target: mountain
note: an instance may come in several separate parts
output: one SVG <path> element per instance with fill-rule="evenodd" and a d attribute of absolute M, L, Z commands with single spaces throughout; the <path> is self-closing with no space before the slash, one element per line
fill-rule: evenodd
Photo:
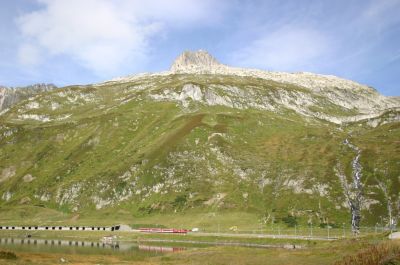
<path fill-rule="evenodd" d="M 26 99 L 39 93 L 49 91 L 55 88 L 56 88 L 56 86 L 52 84 L 37 84 L 28 86 L 23 87 L 11 88 L 0 86 L 0 112 L 11 107 L 13 105 L 17 103 L 22 100 Z"/>
<path fill-rule="evenodd" d="M 213 57 L 206 51 L 200 50 L 195 52 L 187 51 L 183 52 L 182 54 L 178 56 L 174 62 L 171 67 L 171 72 L 179 72 L 196 71 L 194 72 L 203 71 L 211 71 L 219 67 L 225 67 L 221 64 Z"/>
<path fill-rule="evenodd" d="M 242 96 L 231 91 L 230 96 L 236 98 L 231 102 L 225 102 L 222 98 L 217 98 L 219 105 L 225 105 L 229 107 L 233 107 L 233 102 L 242 100 L 247 101 L 242 103 L 263 109 L 270 109 L 272 105 L 279 105 L 293 110 L 303 115 L 323 119 L 338 124 L 380 117 L 386 111 L 391 110 L 398 111 L 400 104 L 400 97 L 386 97 L 381 95 L 373 88 L 333 76 L 319 75 L 305 72 L 295 73 L 271 72 L 254 69 L 245 69 L 227 66 L 220 63 L 207 52 L 202 50 L 195 52 L 186 51 L 179 56 L 172 65 L 170 71 L 152 74 L 146 74 L 117 78 L 111 81 L 118 82 L 130 82 L 145 77 L 169 76 L 174 74 L 195 75 L 206 75 L 232 76 L 239 78 L 251 79 L 252 78 L 273 81 L 284 86 L 293 86 L 299 88 L 304 88 L 305 92 L 297 91 L 292 93 L 283 87 L 276 86 L 276 88 L 282 90 L 274 95 L 268 90 L 264 98 L 257 98 L 258 95 L 248 97 L 240 98 Z M 262 103 L 258 105 L 249 101 L 261 99 Z M 206 97 L 204 104 L 210 104 L 210 100 Z M 396 116 L 397 121 L 400 118 Z M 235 107 L 239 107 L 237 103 Z"/>
<path fill-rule="evenodd" d="M 350 221 L 350 205 L 359 205 L 363 225 L 374 225 L 378 222 L 396 221 L 400 212 L 399 188 L 400 162 L 400 98 L 385 97 L 370 87 L 336 77 L 305 73 L 285 73 L 236 68 L 221 64 L 206 51 L 185 52 L 177 58 L 169 71 L 116 78 L 102 83 L 83 86 L 71 86 L 45 92 L 18 103 L 0 116 L 0 205 L 4 221 L 18 210 L 25 216 L 33 212 L 55 211 L 61 214 L 74 214 L 120 218 L 122 213 L 137 216 L 174 214 L 184 216 L 196 213 L 217 213 L 222 216 L 237 213 L 252 215 L 255 222 L 281 222 L 294 218 L 300 223 L 328 224 L 335 225 Z"/>

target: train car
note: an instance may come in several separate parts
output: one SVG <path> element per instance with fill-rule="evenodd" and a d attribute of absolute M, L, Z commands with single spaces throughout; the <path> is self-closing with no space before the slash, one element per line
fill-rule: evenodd
<path fill-rule="evenodd" d="M 168 233 L 181 234 L 185 234 L 190 231 L 186 229 L 182 229 L 166 228 L 139 228 L 140 233 L 141 232 L 148 233 Z"/>

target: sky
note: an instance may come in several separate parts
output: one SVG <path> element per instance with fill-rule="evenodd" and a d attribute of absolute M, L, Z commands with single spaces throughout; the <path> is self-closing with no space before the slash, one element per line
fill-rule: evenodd
<path fill-rule="evenodd" d="M 208 51 L 222 63 L 232 66 L 254 68 L 272 71 L 299 72 L 303 71 L 334 75 L 374 87 L 382 94 L 390 96 L 400 96 L 400 0 L 338 0 L 332 1 L 312 0 L 121 0 L 1 0 L 0 5 L 0 85 L 11 86 L 22 86 L 37 83 L 52 83 L 60 86 L 101 82 L 115 77 L 144 72 L 155 72 L 167 70 L 176 57 L 183 51 L 203 49 Z"/>

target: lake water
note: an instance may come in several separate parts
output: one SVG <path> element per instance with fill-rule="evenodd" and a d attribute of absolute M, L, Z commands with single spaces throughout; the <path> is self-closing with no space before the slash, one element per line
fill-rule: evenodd
<path fill-rule="evenodd" d="M 137 254 L 143 256 L 154 256 L 163 255 L 164 253 L 184 251 L 188 247 L 161 245 L 143 244 L 139 244 L 136 242 L 118 242 L 108 243 L 84 241 L 71 240 L 24 238 L 0 238 L 0 247 L 5 249 L 17 251 L 42 253 L 44 252 L 53 253 L 76 254 L 94 254 L 98 255 L 119 254 Z"/>

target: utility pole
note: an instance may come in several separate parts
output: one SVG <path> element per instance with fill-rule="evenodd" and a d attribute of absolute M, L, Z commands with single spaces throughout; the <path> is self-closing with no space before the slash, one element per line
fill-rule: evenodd
<path fill-rule="evenodd" d="M 313 237 L 313 224 L 311 222 L 311 237 Z"/>
<path fill-rule="evenodd" d="M 274 215 L 272 218 L 272 224 L 271 222 L 272 226 L 272 233 L 275 234 L 274 227 Z"/>
<path fill-rule="evenodd" d="M 330 227 L 328 223 L 327 228 L 327 236 L 329 240 L 330 234 L 330 232 L 329 234 L 330 230 L 329 231 Z"/>

